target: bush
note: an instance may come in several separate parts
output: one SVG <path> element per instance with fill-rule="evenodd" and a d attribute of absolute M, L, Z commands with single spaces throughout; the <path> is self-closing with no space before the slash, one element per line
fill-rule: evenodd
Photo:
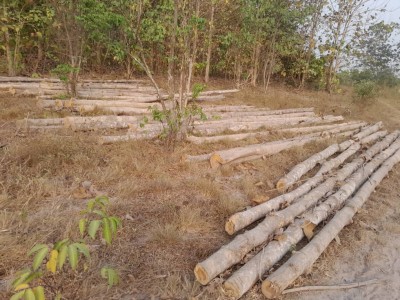
<path fill-rule="evenodd" d="M 376 83 L 370 80 L 361 80 L 361 81 L 355 84 L 354 87 L 354 97 L 358 100 L 366 100 L 373 99 L 377 94 L 377 88 Z"/>

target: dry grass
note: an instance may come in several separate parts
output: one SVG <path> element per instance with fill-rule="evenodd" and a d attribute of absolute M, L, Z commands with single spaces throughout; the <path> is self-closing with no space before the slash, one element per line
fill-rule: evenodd
<path fill-rule="evenodd" d="M 0 248 L 0 280 L 9 280 L 15 272 L 30 263 L 25 252 L 37 242 L 51 243 L 63 237 L 75 236 L 79 211 L 85 207 L 86 199 L 74 199 L 73 192 L 85 180 L 91 181 L 97 190 L 111 197 L 111 213 L 123 218 L 124 224 L 108 255 L 93 254 L 92 265 L 94 269 L 106 263 L 120 270 L 122 282 L 118 288 L 109 289 L 96 272 L 88 273 L 78 291 L 77 298 L 84 299 L 149 299 L 153 298 L 184 299 L 197 296 L 201 299 L 216 299 L 221 296 L 216 284 L 204 288 L 195 283 L 192 273 L 195 264 L 208 256 L 231 238 L 224 233 L 223 226 L 227 217 L 251 204 L 250 200 L 255 196 L 265 194 L 271 197 L 277 194 L 274 186 L 278 179 L 294 165 L 327 145 L 327 142 L 311 144 L 256 161 L 224 167 L 217 171 L 210 170 L 207 163 L 191 164 L 181 162 L 182 155 L 207 153 L 224 148 L 240 146 L 265 141 L 260 139 L 199 145 L 186 143 L 178 145 L 174 153 L 167 152 L 160 143 L 153 141 L 137 141 L 103 146 L 96 144 L 97 133 L 76 134 L 72 136 L 56 134 L 34 133 L 24 136 L 15 134 L 15 127 L 3 126 L 0 130 L 6 138 L 7 146 L 0 149 L 0 244 L 5 246 Z M 398 127 L 398 116 L 392 112 L 400 109 L 400 105 L 394 92 L 384 91 L 381 97 L 367 107 L 361 107 L 350 99 L 349 94 L 339 95 L 328 95 L 324 93 L 287 91 L 280 88 L 272 88 L 267 96 L 256 89 L 247 89 L 228 99 L 229 103 L 242 103 L 273 108 L 281 108 L 315 106 L 319 112 L 341 114 L 351 119 L 360 119 L 370 121 L 384 120 L 388 128 Z M 43 117 L 45 113 L 36 109 L 35 99 L 15 98 L 0 98 L 0 119 L 7 122 L 28 116 Z M 6 299 L 9 295 L 7 289 L 0 284 L 0 298 Z M 280 139 L 287 136 L 273 133 L 267 140 Z M 72 289 L 63 293 L 68 300 L 73 294 Z M 212 87 L 224 87 L 225 82 L 216 82 Z M 252 291 L 248 299 L 259 292 Z"/>

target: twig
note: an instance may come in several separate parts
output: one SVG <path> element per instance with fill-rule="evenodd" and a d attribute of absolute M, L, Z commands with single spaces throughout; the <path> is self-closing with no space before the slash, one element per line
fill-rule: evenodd
<path fill-rule="evenodd" d="M 328 290 L 347 289 L 359 287 L 381 283 L 387 280 L 388 279 L 373 279 L 368 281 L 345 284 L 328 286 L 307 286 L 289 289 L 286 290 L 282 292 L 282 294 L 286 294 L 290 293 L 306 291 L 315 291 Z"/>

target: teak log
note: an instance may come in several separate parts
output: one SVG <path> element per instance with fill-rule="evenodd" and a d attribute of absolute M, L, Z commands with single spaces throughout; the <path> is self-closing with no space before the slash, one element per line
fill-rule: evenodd
<path fill-rule="evenodd" d="M 357 192 L 354 197 L 347 201 L 345 206 L 338 212 L 335 215 L 323 228 L 301 251 L 297 252 L 284 264 L 267 278 L 262 284 L 262 293 L 269 299 L 273 299 L 279 297 L 286 288 L 298 277 L 308 270 L 328 246 L 331 242 L 340 232 L 345 226 L 351 223 L 354 216 L 364 204 L 378 185 L 388 174 L 395 165 L 400 162 L 400 149 L 395 154 L 386 161 L 383 164 L 363 185 Z"/>

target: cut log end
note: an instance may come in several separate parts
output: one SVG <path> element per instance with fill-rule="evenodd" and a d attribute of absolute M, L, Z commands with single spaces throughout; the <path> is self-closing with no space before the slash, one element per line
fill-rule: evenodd
<path fill-rule="evenodd" d="M 281 294 L 280 288 L 276 286 L 270 281 L 266 280 L 264 281 L 263 282 L 261 288 L 263 295 L 268 299 L 274 299 L 280 296 Z"/>
<path fill-rule="evenodd" d="M 225 230 L 229 235 L 233 235 L 236 232 L 235 227 L 235 223 L 230 219 L 226 222 L 225 226 Z"/>
<path fill-rule="evenodd" d="M 223 284 L 223 291 L 225 295 L 226 296 L 230 298 L 237 299 L 239 299 L 242 295 L 242 294 L 239 288 L 232 282 L 231 282 L 228 281 Z"/>
<path fill-rule="evenodd" d="M 220 167 L 220 166 L 223 162 L 223 160 L 220 155 L 219 155 L 215 153 L 211 155 L 210 160 L 210 164 L 212 169 L 216 169 Z"/>
<path fill-rule="evenodd" d="M 287 183 L 286 185 L 286 180 L 282 178 L 282 179 L 279 180 L 276 186 L 276 188 L 277 188 L 279 192 L 284 192 L 286 189 Z"/>
<path fill-rule="evenodd" d="M 197 264 L 194 270 L 194 273 L 197 281 L 203 285 L 205 285 L 209 283 L 210 279 L 208 275 L 206 270 L 199 264 Z"/>
<path fill-rule="evenodd" d="M 311 240 L 314 234 L 314 230 L 316 226 L 317 225 L 309 221 L 305 221 L 303 226 L 302 227 L 304 233 L 308 240 Z"/>

